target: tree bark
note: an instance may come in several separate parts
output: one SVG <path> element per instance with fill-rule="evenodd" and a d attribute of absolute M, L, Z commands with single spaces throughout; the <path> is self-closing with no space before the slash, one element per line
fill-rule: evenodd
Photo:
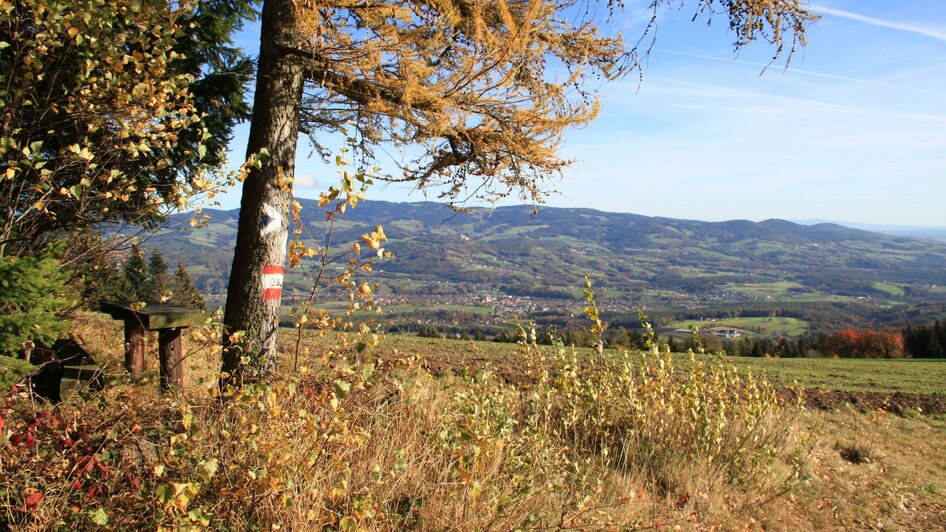
<path fill-rule="evenodd" d="M 248 157 L 268 149 L 268 155 L 262 158 L 260 168 L 251 170 L 243 186 L 236 247 L 229 284 L 224 322 L 223 384 L 241 384 L 244 378 L 260 379 L 274 369 L 283 273 L 285 267 L 290 205 L 292 199 L 291 180 L 294 170 L 304 78 L 301 60 L 281 51 L 293 45 L 298 12 L 294 0 L 265 0 L 261 20 L 261 39 L 253 113 L 247 151 Z M 243 335 L 238 342 L 231 341 L 231 334 L 242 331 Z M 243 357 L 249 357 L 250 367 L 244 368 Z"/>
<path fill-rule="evenodd" d="M 135 317 L 125 319 L 124 336 L 125 334 L 125 367 L 131 373 L 134 378 L 139 378 L 146 368 L 146 348 L 145 343 L 146 331 L 139 318 Z"/>
<path fill-rule="evenodd" d="M 158 330 L 159 340 L 159 364 L 160 386 L 161 392 L 174 391 L 182 391 L 184 386 L 183 366 L 180 328 L 171 328 Z"/>

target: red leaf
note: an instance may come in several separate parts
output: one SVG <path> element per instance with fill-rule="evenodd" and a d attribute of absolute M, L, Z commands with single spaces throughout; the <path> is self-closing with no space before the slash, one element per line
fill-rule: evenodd
<path fill-rule="evenodd" d="M 44 498 L 44 494 L 38 491 L 32 491 L 25 496 L 24 502 L 27 507 L 28 508 L 32 509 L 39 505 Z"/>

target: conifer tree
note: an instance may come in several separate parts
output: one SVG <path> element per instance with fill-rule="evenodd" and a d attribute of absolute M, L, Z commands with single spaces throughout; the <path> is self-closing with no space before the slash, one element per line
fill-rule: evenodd
<path fill-rule="evenodd" d="M 126 288 L 126 294 L 127 298 L 135 301 L 143 301 L 149 298 L 149 288 L 147 267 L 142 249 L 138 245 L 133 245 L 129 255 L 124 264 L 123 271 Z"/>
<path fill-rule="evenodd" d="M 172 301 L 179 304 L 196 308 L 202 310 L 206 310 L 206 305 L 201 294 L 194 286 L 190 276 L 183 263 L 179 262 L 173 280 L 173 291 L 174 295 Z"/>
<path fill-rule="evenodd" d="M 156 250 L 151 255 L 148 262 L 147 271 L 147 291 L 149 299 L 160 300 L 169 286 L 167 276 L 168 266 L 162 254 Z"/>
<path fill-rule="evenodd" d="M 35 340 L 50 343 L 55 340 L 60 332 L 66 330 L 68 323 L 61 314 L 70 304 L 66 284 L 66 275 L 61 271 L 58 261 L 50 257 L 33 256 L 29 257 L 0 257 L 0 354 L 11 355 L 18 353 L 23 343 Z"/>

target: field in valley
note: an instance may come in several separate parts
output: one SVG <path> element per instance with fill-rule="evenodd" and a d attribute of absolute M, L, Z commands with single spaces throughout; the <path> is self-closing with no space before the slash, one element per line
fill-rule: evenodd
<path fill-rule="evenodd" d="M 671 328 L 687 331 L 692 327 L 698 328 L 702 331 L 711 331 L 719 328 L 736 329 L 740 334 L 759 337 L 776 337 L 781 335 L 800 336 L 808 332 L 810 327 L 809 322 L 791 317 L 741 317 L 737 318 L 710 320 L 679 320 L 672 323 Z"/>

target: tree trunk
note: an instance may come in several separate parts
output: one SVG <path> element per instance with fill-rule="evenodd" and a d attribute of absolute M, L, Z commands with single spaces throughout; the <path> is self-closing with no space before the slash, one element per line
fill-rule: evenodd
<path fill-rule="evenodd" d="M 146 348 L 145 341 L 146 331 L 138 317 L 133 317 L 125 319 L 124 335 L 125 333 L 125 367 L 131 373 L 134 378 L 139 378 L 146 368 Z"/>
<path fill-rule="evenodd" d="M 181 339 L 181 329 L 177 328 L 159 329 L 159 365 L 160 387 L 162 392 L 172 391 L 183 392 L 184 381 Z"/>
<path fill-rule="evenodd" d="M 291 180 L 294 170 L 303 84 L 303 70 L 297 59 L 280 51 L 282 46 L 291 46 L 298 13 L 293 0 L 265 0 L 261 20 L 261 39 L 254 104 L 247 153 L 249 157 L 265 148 L 269 153 L 261 159 L 261 168 L 252 170 L 243 184 L 236 248 L 229 283 L 224 323 L 223 384 L 240 384 L 244 377 L 255 379 L 263 377 L 275 367 L 276 344 L 289 221 L 289 206 L 292 199 Z M 244 333 L 238 342 L 231 342 L 231 334 L 240 331 Z M 242 357 L 249 357 L 251 367 L 243 368 Z"/>

